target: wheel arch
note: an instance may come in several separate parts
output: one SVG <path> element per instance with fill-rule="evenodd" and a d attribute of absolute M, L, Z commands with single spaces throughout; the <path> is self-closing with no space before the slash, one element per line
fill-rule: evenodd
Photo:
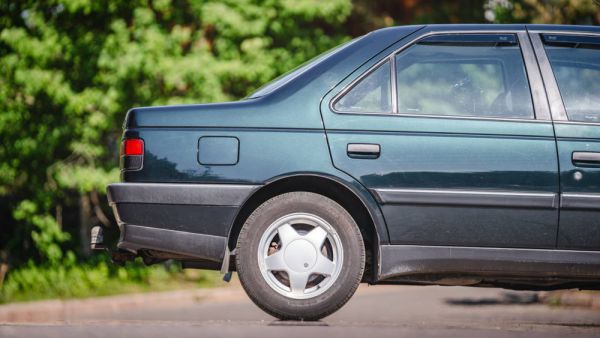
<path fill-rule="evenodd" d="M 229 232 L 228 241 L 228 246 L 232 251 L 236 246 L 237 238 L 242 227 L 246 220 L 255 209 L 270 198 L 284 193 L 296 191 L 304 191 L 316 193 L 327 197 L 338 203 L 348 211 L 359 227 L 363 236 L 367 257 L 363 281 L 375 282 L 379 276 L 380 258 L 380 245 L 389 243 L 387 228 L 382 214 L 374 198 L 368 190 L 354 180 L 344 180 L 330 175 L 310 173 L 302 173 L 276 177 L 268 181 L 260 188 L 251 194 L 242 205 L 235 218 Z"/>

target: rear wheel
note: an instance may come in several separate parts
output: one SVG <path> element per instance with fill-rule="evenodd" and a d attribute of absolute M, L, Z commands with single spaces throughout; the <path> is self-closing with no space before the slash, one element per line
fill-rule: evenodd
<path fill-rule="evenodd" d="M 293 192 L 277 196 L 267 201 L 252 213 L 245 223 L 238 238 L 236 260 L 238 275 L 243 286 L 250 298 L 262 309 L 272 315 L 281 319 L 308 320 L 317 320 L 331 314 L 345 304 L 353 294 L 360 282 L 364 268 L 365 252 L 361 234 L 355 222 L 345 209 L 331 199 L 314 193 L 304 192 Z"/>

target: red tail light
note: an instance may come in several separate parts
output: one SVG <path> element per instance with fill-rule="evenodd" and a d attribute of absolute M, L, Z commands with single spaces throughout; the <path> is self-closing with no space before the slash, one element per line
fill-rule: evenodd
<path fill-rule="evenodd" d="M 125 139 L 123 142 L 123 154 L 124 156 L 128 156 L 143 155 L 144 153 L 144 144 L 143 140 L 139 139 Z"/>

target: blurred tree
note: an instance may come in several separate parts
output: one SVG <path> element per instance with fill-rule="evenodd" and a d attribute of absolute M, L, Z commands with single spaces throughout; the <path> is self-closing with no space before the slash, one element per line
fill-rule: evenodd
<path fill-rule="evenodd" d="M 520 22 L 529 23 L 596 25 L 600 24 L 600 1 L 594 0 L 488 0 L 485 5 L 485 17 L 489 22 L 504 23 Z"/>
<path fill-rule="evenodd" d="M 241 0 L 215 1 L 154 0 L 114 1 L 79 0 L 22 1 L 0 2 L 0 133 L 2 140 L 0 151 L 0 212 L 2 218 L 1 249 L 13 265 L 19 265 L 33 257 L 39 262 L 58 264 L 65 256 L 65 249 L 86 253 L 88 225 L 97 222 L 108 222 L 104 192 L 106 184 L 118 180 L 117 147 L 125 112 L 132 106 L 221 101 L 241 98 L 275 76 L 348 39 L 342 26 L 353 8 L 349 0 L 318 1 L 270 0 L 261 1 Z"/>
<path fill-rule="evenodd" d="M 364 34 L 372 30 L 383 27 L 396 25 L 436 23 L 481 23 L 485 22 L 484 15 L 484 6 L 485 0 L 457 0 L 441 1 L 427 0 L 423 1 L 409 0 L 382 0 L 378 1 L 366 0 L 353 0 L 354 8 L 352 14 L 346 24 L 347 30 L 351 35 L 356 36 Z"/>

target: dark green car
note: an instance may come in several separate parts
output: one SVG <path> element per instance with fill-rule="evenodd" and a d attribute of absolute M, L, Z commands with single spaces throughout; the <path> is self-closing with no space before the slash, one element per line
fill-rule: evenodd
<path fill-rule="evenodd" d="M 168 259 L 182 260 L 184 267 L 236 271 L 250 298 L 266 312 L 283 319 L 317 320 L 336 311 L 351 297 L 360 282 L 379 283 L 490 286 L 518 289 L 600 288 L 600 27 L 517 25 L 436 25 L 397 27 L 379 30 L 344 44 L 272 82 L 244 100 L 229 103 L 137 108 L 130 110 L 125 119 L 121 162 L 122 182 L 108 186 L 109 198 L 121 231 L 116 261 L 140 256 L 149 264 Z"/>

